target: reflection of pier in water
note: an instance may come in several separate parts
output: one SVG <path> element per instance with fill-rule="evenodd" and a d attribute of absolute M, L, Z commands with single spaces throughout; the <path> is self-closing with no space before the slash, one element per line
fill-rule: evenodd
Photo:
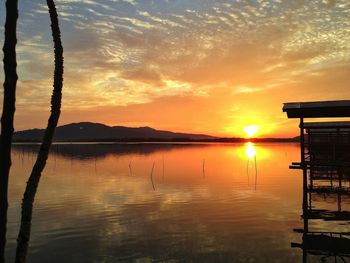
<path fill-rule="evenodd" d="M 350 262 L 350 211 L 343 210 L 342 203 L 344 199 L 349 205 L 350 193 L 344 190 L 338 191 L 340 189 L 329 186 L 326 188 L 321 188 L 313 186 L 310 182 L 314 179 L 314 183 L 320 183 L 325 184 L 327 179 L 323 178 L 320 180 L 313 178 L 314 173 L 309 169 L 306 183 L 307 187 L 303 192 L 303 202 L 302 209 L 303 229 L 294 229 L 294 232 L 302 234 L 302 243 L 291 243 L 292 247 L 297 247 L 302 249 L 303 255 L 303 262 L 308 262 L 308 255 L 321 257 L 321 262 L 333 262 L 325 260 L 334 260 L 336 263 L 338 258 L 342 262 Z M 312 228 L 316 226 L 319 221 L 329 223 L 328 230 L 316 231 L 312 231 Z M 319 208 L 322 204 L 327 202 L 328 206 L 332 205 L 332 207 L 327 209 Z M 334 223 L 342 230 L 340 231 L 333 231 Z M 331 179 L 329 176 L 328 183 L 330 184 Z"/>
<path fill-rule="evenodd" d="M 293 229 L 297 233 L 303 234 L 301 243 L 292 243 L 291 246 L 301 248 L 303 261 L 307 263 L 312 255 L 321 262 L 350 262 L 350 213 L 349 209 L 350 189 L 350 156 L 349 152 L 350 142 L 350 122 L 315 122 L 305 123 L 303 118 L 342 117 L 350 117 L 350 101 L 337 101 L 333 102 L 289 103 L 284 105 L 283 111 L 287 112 L 289 118 L 300 118 L 300 139 L 301 161 L 291 165 L 290 169 L 301 169 L 303 173 L 303 194 L 302 209 L 303 229 Z M 322 221 L 322 230 L 313 231 L 317 226 Z M 327 209 L 318 207 L 327 204 Z"/>

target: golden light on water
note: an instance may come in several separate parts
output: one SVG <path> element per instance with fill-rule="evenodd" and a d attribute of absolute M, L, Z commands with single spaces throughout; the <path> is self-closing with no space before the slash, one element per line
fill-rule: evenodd
<path fill-rule="evenodd" d="M 250 125 L 245 127 L 244 126 L 244 131 L 245 133 L 248 137 L 249 138 L 253 137 L 257 132 L 259 129 L 260 128 L 256 125 Z"/>
<path fill-rule="evenodd" d="M 248 142 L 246 147 L 245 150 L 245 154 L 248 158 L 249 159 L 250 159 L 256 156 L 256 150 L 253 143 L 249 142 Z"/>

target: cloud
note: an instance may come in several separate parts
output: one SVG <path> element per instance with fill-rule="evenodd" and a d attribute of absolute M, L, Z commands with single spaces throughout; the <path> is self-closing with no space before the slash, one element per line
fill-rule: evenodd
<path fill-rule="evenodd" d="M 149 2 L 132 0 L 82 1 L 57 0 L 57 8 L 59 13 L 65 55 L 64 105 L 67 109 L 75 107 L 87 113 L 96 108 L 125 107 L 125 114 L 138 105 L 149 105 L 156 101 L 175 97 L 181 100 L 212 100 L 211 107 L 217 103 L 224 105 L 218 112 L 222 114 L 232 108 L 226 97 L 235 100 L 262 94 L 273 100 L 268 109 L 262 105 L 264 113 L 280 116 L 280 105 L 284 100 L 321 99 L 340 97 L 349 81 L 346 75 L 350 62 L 349 1 L 338 1 L 265 1 L 205 1 L 201 0 L 187 1 L 183 0 L 171 1 L 162 0 Z M 52 42 L 46 5 L 36 0 L 20 4 L 18 55 L 18 66 L 20 81 L 18 103 L 22 106 L 45 108 L 45 100 L 50 97 L 53 65 Z M 162 111 L 161 104 L 155 103 L 154 111 Z M 158 125 L 165 128 L 164 119 L 160 117 Z M 4 21 L 4 10 L 0 9 L 1 21 Z M 210 115 L 205 109 L 201 108 L 203 116 Z M 213 119 L 225 119 L 212 115 Z M 240 111 L 231 113 L 243 115 Z M 179 111 L 186 110 L 179 107 Z"/>

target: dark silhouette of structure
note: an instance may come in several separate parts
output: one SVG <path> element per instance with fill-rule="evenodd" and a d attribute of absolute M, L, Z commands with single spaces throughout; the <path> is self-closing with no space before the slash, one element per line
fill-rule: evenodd
<path fill-rule="evenodd" d="M 302 234 L 302 243 L 291 243 L 291 247 L 297 247 L 302 249 L 302 254 L 303 262 L 308 262 L 308 255 L 321 257 L 321 262 L 334 262 L 326 260 L 332 260 L 342 262 L 350 262 L 350 211 L 343 210 L 342 203 L 344 197 L 349 199 L 350 195 L 349 189 L 343 185 L 349 183 L 349 173 L 344 173 L 344 169 L 338 169 L 334 170 L 314 167 L 310 167 L 308 171 L 308 181 L 307 186 L 303 191 L 303 203 L 302 207 L 303 229 L 294 229 L 294 232 Z M 328 231 L 312 231 L 312 223 L 320 220 L 329 223 Z M 319 208 L 315 203 L 321 205 L 323 201 L 334 206 L 330 209 Z M 342 231 L 334 231 L 331 223 L 339 225 Z M 336 186 L 334 183 L 336 180 Z"/>
<path fill-rule="evenodd" d="M 350 262 L 350 211 L 343 210 L 342 203 L 343 199 L 350 196 L 350 156 L 349 152 L 350 140 L 350 122 L 304 122 L 304 118 L 345 117 L 350 117 L 350 101 L 332 101 L 328 102 L 285 103 L 282 111 L 287 112 L 288 118 L 300 118 L 300 139 L 301 161 L 292 163 L 290 169 L 301 169 L 303 172 L 303 197 L 302 207 L 303 229 L 295 229 L 294 231 L 302 234 L 302 243 L 291 243 L 291 247 L 297 247 L 302 249 L 302 254 L 303 262 L 308 262 L 308 255 L 319 256 L 321 262 L 328 262 L 331 260 L 342 262 Z M 336 209 L 321 209 L 314 205 L 314 200 L 323 195 L 325 200 L 329 199 L 333 197 L 333 203 L 337 204 Z M 311 231 L 312 223 L 321 220 L 330 224 L 329 231 Z M 330 223 L 336 223 L 342 231 L 334 231 L 334 226 Z"/>
<path fill-rule="evenodd" d="M 16 258 L 15 262 L 20 263 L 26 262 L 27 251 L 30 238 L 32 213 L 33 211 L 33 205 L 37 189 L 43 169 L 44 169 L 48 158 L 50 148 L 54 134 L 60 115 L 62 93 L 63 79 L 63 48 L 61 42 L 61 38 L 58 20 L 58 16 L 56 10 L 55 5 L 53 0 L 47 0 L 47 4 L 49 11 L 51 22 L 51 26 L 54 45 L 55 61 L 53 92 L 51 99 L 51 112 L 38 155 L 27 184 L 24 195 L 22 205 L 21 222 L 19 234 L 17 240 Z"/>
<path fill-rule="evenodd" d="M 0 154 L 0 263 L 5 262 L 4 253 L 6 242 L 6 231 L 8 202 L 8 181 L 11 164 L 11 146 L 14 129 L 13 125 L 15 109 L 15 103 L 17 80 L 18 79 L 17 72 L 16 50 L 17 38 L 16 34 L 18 14 L 18 0 L 6 0 L 6 14 L 5 31 L 3 51 L 4 55 L 3 61 L 4 67 L 4 75 L 5 79 L 3 87 L 4 87 L 3 108 L 1 120 Z"/>

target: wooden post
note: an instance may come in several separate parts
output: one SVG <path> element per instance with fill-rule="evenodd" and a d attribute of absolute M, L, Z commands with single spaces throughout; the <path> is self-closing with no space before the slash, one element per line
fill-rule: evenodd
<path fill-rule="evenodd" d="M 307 212 L 308 204 L 308 195 L 307 178 L 307 169 L 305 168 L 303 168 L 303 205 L 302 203 L 303 209 L 303 211 L 304 217 Z M 311 200 L 311 195 L 310 197 L 310 202 Z"/>
<path fill-rule="evenodd" d="M 305 144 L 304 139 L 304 119 L 302 118 L 300 118 L 300 122 L 299 126 L 300 130 L 300 139 L 301 155 L 301 165 L 306 165 L 304 164 L 305 160 L 305 158 L 304 149 L 305 147 L 304 142 Z"/>
<path fill-rule="evenodd" d="M 305 216 L 307 216 L 308 198 L 307 176 L 307 167 L 305 164 L 305 151 L 304 132 L 304 122 L 303 118 L 300 118 L 300 122 L 299 126 L 300 130 L 300 138 L 301 158 L 301 167 L 303 171 L 303 210 L 304 222 L 305 224 Z M 306 227 L 307 229 L 307 225 L 304 224 L 304 229 Z"/>

